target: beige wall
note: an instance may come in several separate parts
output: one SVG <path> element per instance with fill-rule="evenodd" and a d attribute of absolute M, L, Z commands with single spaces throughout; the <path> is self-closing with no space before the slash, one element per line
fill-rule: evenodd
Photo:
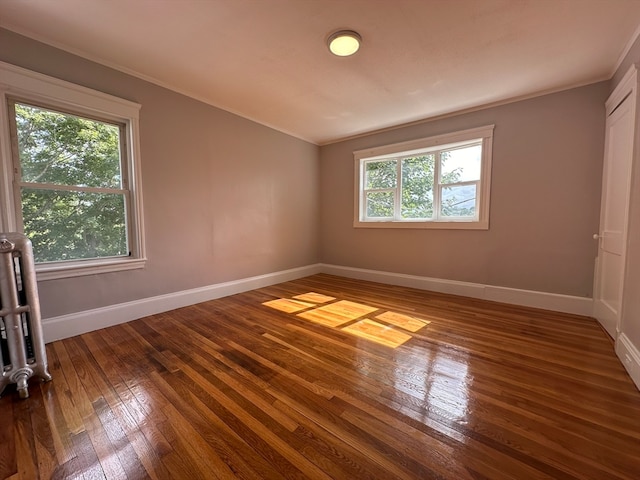
<path fill-rule="evenodd" d="M 40 282 L 39 287 L 42 310 L 45 318 L 307 265 L 318 262 L 318 147 L 160 87 L 0 29 L 0 60 L 131 100 L 142 104 L 140 119 L 144 214 L 149 262 L 146 269 Z"/>
<path fill-rule="evenodd" d="M 578 296 L 591 296 L 596 245 L 591 236 L 598 230 L 604 133 L 604 102 L 609 89 L 608 81 L 593 85 L 426 123 L 393 130 L 321 147 L 320 153 L 321 243 L 321 258 L 324 263 Z M 488 124 L 495 124 L 491 192 L 490 229 L 486 231 L 365 229 L 353 227 L 354 151 Z"/>

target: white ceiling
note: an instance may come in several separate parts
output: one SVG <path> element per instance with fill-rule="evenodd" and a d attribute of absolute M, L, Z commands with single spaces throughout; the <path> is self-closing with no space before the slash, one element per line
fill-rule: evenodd
<path fill-rule="evenodd" d="M 4 0 L 0 0 L 0 26 L 146 79 L 314 143 L 323 144 L 362 133 L 450 113 L 562 89 L 610 78 L 640 26 L 640 0 Z M 362 48 L 354 57 L 342 58 L 330 55 L 325 44 L 326 36 L 340 28 L 355 29 L 363 38 Z"/>

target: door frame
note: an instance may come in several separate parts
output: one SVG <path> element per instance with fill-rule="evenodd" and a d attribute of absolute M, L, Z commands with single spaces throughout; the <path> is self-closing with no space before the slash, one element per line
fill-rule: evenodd
<path fill-rule="evenodd" d="M 594 290 L 593 316 L 601 323 L 598 317 L 598 305 L 596 298 L 600 288 L 600 242 L 602 242 L 603 208 L 606 193 L 604 189 L 606 185 L 606 160 L 608 149 L 608 124 L 609 118 L 625 100 L 629 99 L 633 124 L 633 141 L 629 174 L 626 180 L 626 193 L 622 240 L 622 250 L 621 259 L 622 265 L 619 279 L 620 283 L 619 298 L 615 329 L 613 340 L 617 342 L 623 317 L 625 281 L 627 265 L 626 264 L 628 237 L 629 211 L 632 192 L 631 185 L 635 167 L 639 144 L 638 133 L 638 67 L 634 64 L 629 69 L 625 75 L 605 102 L 605 136 L 605 147 L 603 161 L 603 173 L 601 197 L 601 209 L 597 235 L 598 243 L 598 254 L 595 261 L 593 292 Z"/>

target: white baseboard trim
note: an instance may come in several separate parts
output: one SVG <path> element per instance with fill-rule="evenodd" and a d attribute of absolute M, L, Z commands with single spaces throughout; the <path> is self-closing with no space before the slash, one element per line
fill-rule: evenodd
<path fill-rule="evenodd" d="M 138 300 L 46 319 L 42 321 L 44 339 L 47 343 L 118 324 L 123 323 L 147 316 L 239 293 L 320 273 L 321 269 L 320 264 L 306 266 L 237 280 Z"/>
<path fill-rule="evenodd" d="M 638 389 L 640 390 L 640 351 L 624 333 L 620 334 L 616 343 L 616 353 Z"/>
<path fill-rule="evenodd" d="M 592 316 L 593 300 L 588 298 L 495 286 L 411 275 L 325 264 L 321 264 L 321 272 L 351 278 L 371 281 L 426 290 L 470 297 L 529 307 L 587 316 Z"/>
<path fill-rule="evenodd" d="M 288 270 L 157 296 L 46 319 L 42 323 L 45 342 L 51 342 L 151 315 L 247 291 L 320 273 L 326 273 L 340 276 L 463 296 L 575 314 L 588 316 L 592 315 L 592 299 L 555 294 L 426 277 L 355 268 L 328 264 L 316 264 Z"/>

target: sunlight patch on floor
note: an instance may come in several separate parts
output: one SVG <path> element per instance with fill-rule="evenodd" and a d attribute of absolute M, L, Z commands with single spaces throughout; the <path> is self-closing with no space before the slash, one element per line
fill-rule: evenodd
<path fill-rule="evenodd" d="M 294 296 L 293 298 L 299 300 L 317 303 L 325 303 L 329 301 L 336 300 L 336 298 L 334 297 L 324 295 L 313 292 L 303 294 Z"/>
<path fill-rule="evenodd" d="M 376 316 L 375 318 L 412 332 L 417 332 L 426 325 L 430 323 L 430 321 L 422 320 L 409 316 L 389 311 Z"/>
<path fill-rule="evenodd" d="M 262 303 L 263 305 L 288 313 L 294 313 L 309 308 L 316 306 L 313 304 L 297 300 L 286 299 L 278 299 Z"/>
<path fill-rule="evenodd" d="M 312 292 L 301 294 L 289 299 L 283 298 L 265 302 L 263 305 L 288 313 L 294 314 L 298 317 L 331 328 L 340 328 L 340 330 L 355 336 L 392 348 L 396 348 L 413 338 L 408 332 L 415 333 L 432 322 L 392 311 L 387 311 L 377 314 L 374 320 L 365 317 L 381 309 L 364 304 L 343 300 L 320 306 L 316 304 L 329 302 L 337 298 Z"/>
<path fill-rule="evenodd" d="M 344 300 L 314 309 L 306 312 L 300 313 L 296 315 L 305 319 L 331 327 L 336 327 L 378 310 L 377 308 L 366 305 Z"/>
<path fill-rule="evenodd" d="M 342 330 L 357 336 L 394 348 L 396 348 L 407 341 L 412 338 L 412 336 L 394 329 L 393 327 L 384 325 L 369 319 L 365 319 L 344 328 Z"/>

